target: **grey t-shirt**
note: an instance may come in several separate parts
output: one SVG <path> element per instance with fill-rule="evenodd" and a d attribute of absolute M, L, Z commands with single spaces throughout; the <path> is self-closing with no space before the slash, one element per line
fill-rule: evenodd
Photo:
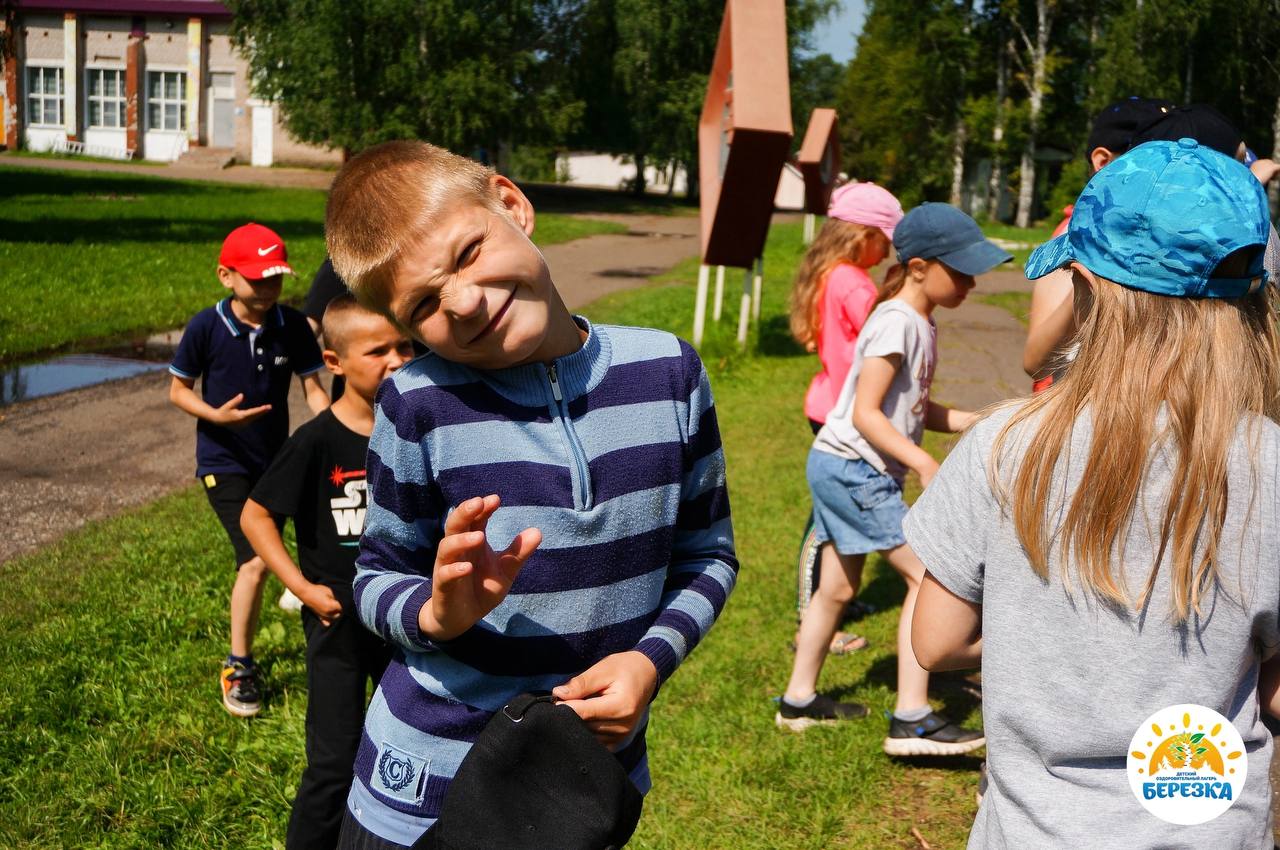
<path fill-rule="evenodd" d="M 1229 508 L 1218 555 L 1221 581 L 1201 607 L 1208 615 L 1179 628 L 1172 623 L 1167 569 L 1158 577 L 1149 603 L 1141 613 L 1106 607 L 1076 586 L 1068 597 L 1054 559 L 1047 582 L 1035 576 L 1009 518 L 1000 511 L 987 478 L 986 465 L 994 439 L 1013 411 L 1008 407 L 975 425 L 954 449 L 903 523 L 908 543 L 939 582 L 959 597 L 982 605 L 984 719 L 990 781 L 970 835 L 968 848 L 1077 848 L 1129 850 L 1181 847 L 1272 849 L 1269 770 L 1273 738 L 1262 724 L 1256 687 L 1260 661 L 1280 646 L 1280 493 L 1274 473 L 1280 463 L 1280 427 L 1269 421 L 1259 423 L 1257 446 L 1238 436 L 1229 464 Z M 1146 811 L 1131 792 L 1126 772 L 1127 746 L 1143 721 L 1158 710 L 1184 702 L 1207 706 L 1228 718 L 1243 738 L 1248 760 L 1247 779 L 1228 812 L 1194 827 L 1169 824 Z M 1155 554 L 1151 530 L 1156 522 L 1135 521 L 1126 536 L 1125 581 L 1133 599 L 1140 594 Z M 1066 473 L 1056 473 L 1054 492 L 1070 494 L 1078 487 L 1091 436 L 1087 415 L 1075 426 Z M 1158 518 L 1174 469 L 1167 454 L 1158 454 L 1139 502 L 1148 519 Z M 1249 514 L 1253 456 L 1257 464 L 1256 498 Z"/>
<path fill-rule="evenodd" d="M 896 431 L 918 443 L 922 440 L 931 384 L 937 359 L 936 325 L 902 300 L 890 299 L 875 308 L 866 321 L 856 343 L 854 359 L 836 403 L 814 441 L 814 449 L 850 459 L 863 459 L 883 473 L 902 481 L 908 470 L 892 456 L 883 456 L 853 427 L 852 414 L 857 379 L 867 358 L 901 355 L 902 361 L 880 407 Z"/>

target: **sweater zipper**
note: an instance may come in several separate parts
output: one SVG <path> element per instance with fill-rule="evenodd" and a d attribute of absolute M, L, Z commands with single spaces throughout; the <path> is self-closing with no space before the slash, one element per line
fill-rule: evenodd
<path fill-rule="evenodd" d="M 547 375 L 555 402 L 556 416 L 561 428 L 573 462 L 571 473 L 576 510 L 587 510 L 591 508 L 591 485 L 586 455 L 572 425 L 558 380 L 556 365 L 553 363 L 546 366 Z"/>

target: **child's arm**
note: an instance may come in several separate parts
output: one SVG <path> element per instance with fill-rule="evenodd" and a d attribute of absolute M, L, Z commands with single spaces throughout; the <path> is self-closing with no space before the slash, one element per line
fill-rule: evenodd
<path fill-rule="evenodd" d="M 1259 697 L 1261 708 L 1276 718 L 1280 720 L 1280 653 L 1262 663 L 1259 676 Z"/>
<path fill-rule="evenodd" d="M 194 391 L 194 379 L 180 378 L 176 376 L 172 376 L 169 394 L 169 402 L 195 417 L 219 425 L 232 428 L 245 425 L 262 416 L 271 410 L 270 404 L 244 409 L 235 407 L 245 398 L 242 392 L 234 396 L 221 406 L 216 408 L 202 400 Z"/>
<path fill-rule="evenodd" d="M 947 433 L 957 433 L 965 429 L 977 418 L 977 414 L 972 412 L 954 409 L 930 401 L 926 410 L 926 428 L 931 431 Z"/>
<path fill-rule="evenodd" d="M 328 394 L 324 389 L 316 372 L 299 377 L 307 403 L 313 414 L 319 414 L 329 407 L 331 401 Z"/>
<path fill-rule="evenodd" d="M 620 744 L 635 730 L 655 692 L 710 629 L 735 586 L 738 570 L 726 484 L 725 467 L 713 398 L 705 371 L 692 348 L 681 342 L 688 405 L 686 452 L 674 541 L 661 600 L 653 623 L 633 650 L 610 655 L 554 691 L 553 695 L 567 702 L 606 746 Z"/>
<path fill-rule="evenodd" d="M 930 572 L 926 571 L 916 602 L 911 629 L 911 644 L 918 663 L 927 670 L 936 671 L 978 667 L 981 663 L 981 606 L 957 596 L 940 584 Z"/>
<path fill-rule="evenodd" d="M 1050 357 L 1075 330 L 1075 321 L 1073 307 L 1073 283 L 1070 271 L 1058 271 L 1035 282 L 1028 319 L 1028 334 L 1024 349 L 1023 367 L 1027 375 L 1037 379 L 1044 374 L 1046 365 Z"/>
<path fill-rule="evenodd" d="M 241 529 L 256 553 L 276 577 L 319 617 L 324 626 L 328 626 L 342 614 L 342 608 L 329 587 L 308 581 L 289 555 L 271 513 L 267 508 L 250 498 L 246 502 L 241 517 Z"/>
<path fill-rule="evenodd" d="M 390 381 L 379 392 L 367 463 L 367 510 L 353 588 L 358 615 L 365 626 L 393 644 L 415 652 L 434 650 L 434 643 L 460 635 L 504 598 L 521 566 L 542 541 L 538 529 L 525 529 L 502 554 L 493 552 L 485 536 L 485 525 L 498 504 L 498 497 L 473 498 L 459 505 L 449 516 L 421 443 L 401 437 L 389 414 L 406 418 L 413 415 Z M 444 594 L 437 605 L 432 604 L 437 592 Z M 416 424 L 400 423 L 411 432 Z"/>
<path fill-rule="evenodd" d="M 853 426 L 877 451 L 890 456 L 918 474 L 926 488 L 938 467 L 937 462 L 922 448 L 905 435 L 898 432 L 881 409 L 885 397 L 902 362 L 902 354 L 893 354 L 885 356 L 866 357 L 857 378 L 852 416 Z"/>

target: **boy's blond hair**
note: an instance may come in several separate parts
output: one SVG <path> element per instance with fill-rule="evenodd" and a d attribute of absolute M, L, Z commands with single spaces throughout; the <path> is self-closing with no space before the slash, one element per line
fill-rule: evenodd
<path fill-rule="evenodd" d="M 495 172 L 481 164 L 423 141 L 392 141 L 371 147 L 345 163 L 331 187 L 326 209 L 325 236 L 334 269 L 361 302 L 385 311 L 386 307 L 385 285 L 400 253 L 408 243 L 421 236 L 448 205 L 468 200 L 500 210 L 491 180 Z"/>

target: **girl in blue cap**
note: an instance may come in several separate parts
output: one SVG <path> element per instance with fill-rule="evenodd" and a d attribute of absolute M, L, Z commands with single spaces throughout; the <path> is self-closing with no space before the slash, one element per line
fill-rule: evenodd
<path fill-rule="evenodd" d="M 910 211 L 896 227 L 893 240 L 898 257 L 859 336 L 853 362 L 837 400 L 815 440 L 807 465 L 818 539 L 822 542 L 819 585 L 802 619 L 792 675 L 774 722 L 792 731 L 865 715 L 867 707 L 816 693 L 816 682 L 842 609 L 857 590 L 867 553 L 879 551 L 908 584 L 898 632 L 898 694 L 884 749 L 889 755 L 962 755 L 984 746 L 982 733 L 961 728 L 933 710 L 928 701 L 928 673 L 917 664 L 910 645 L 910 623 L 924 567 L 906 545 L 901 526 L 907 510 L 902 498 L 902 481 L 908 471 L 915 471 L 927 488 L 938 465 L 920 446 L 924 428 L 952 433 L 965 427 L 973 416 L 932 402 L 928 396 L 937 358 L 935 307 L 958 307 L 975 284 L 973 278 L 1012 257 L 986 240 L 972 218 L 948 205 L 930 203 Z"/>
<path fill-rule="evenodd" d="M 968 843 L 972 848 L 1272 848 L 1270 766 L 1274 742 L 1259 714 L 1280 711 L 1280 661 L 1280 481 L 1280 350 L 1276 313 L 1262 268 L 1269 212 L 1264 189 L 1244 166 L 1189 139 L 1141 144 L 1093 177 L 1077 201 L 1069 231 L 1035 251 L 1025 269 L 1030 279 L 1067 267 L 1073 275 L 1077 354 L 1073 366 L 1043 394 L 1005 404 L 969 429 L 911 511 L 903 527 L 911 548 L 927 566 L 911 635 L 916 656 L 930 670 L 982 665 L 989 782 Z"/>

